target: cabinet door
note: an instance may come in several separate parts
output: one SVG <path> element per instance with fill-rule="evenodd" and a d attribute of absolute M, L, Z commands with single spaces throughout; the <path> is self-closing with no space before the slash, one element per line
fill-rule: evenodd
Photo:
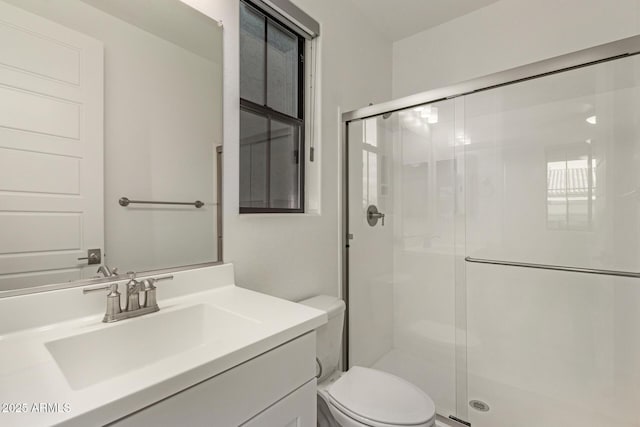
<path fill-rule="evenodd" d="M 196 385 L 115 422 L 110 426 L 125 427 L 138 427 L 143 426 L 166 427 L 184 426 L 193 427 L 224 427 L 237 426 L 285 400 L 306 386 L 311 381 L 315 388 L 315 332 L 311 332 Z M 315 395 L 310 401 L 315 412 Z M 299 426 L 313 426 L 305 421 Z M 257 424 L 272 426 L 268 424 Z"/>
<path fill-rule="evenodd" d="M 241 426 L 243 427 L 316 427 L 316 380 L 314 379 L 296 390 L 262 412 Z"/>

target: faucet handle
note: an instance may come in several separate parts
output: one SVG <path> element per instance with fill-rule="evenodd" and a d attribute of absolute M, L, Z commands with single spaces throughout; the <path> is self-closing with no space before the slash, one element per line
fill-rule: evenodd
<path fill-rule="evenodd" d="M 142 281 L 144 288 L 145 291 L 154 290 L 156 289 L 155 283 L 159 280 L 155 278 L 149 278 Z"/>
<path fill-rule="evenodd" d="M 108 296 L 119 295 L 118 288 L 118 284 L 117 282 L 113 282 L 111 283 L 107 283 L 107 284 L 96 287 L 84 288 L 83 290 L 83 294 L 93 293 L 94 292 L 108 290 L 109 292 Z"/>
<path fill-rule="evenodd" d="M 141 281 L 141 282 L 143 286 L 143 291 L 155 290 L 156 288 L 156 283 L 163 280 L 171 280 L 175 277 L 172 275 L 167 275 L 169 276 L 156 277 L 158 278 L 154 277 L 147 278 Z"/>
<path fill-rule="evenodd" d="M 107 296 L 107 305 L 105 314 L 103 318 L 103 322 L 111 322 L 116 320 L 118 315 L 121 313 L 120 297 L 120 293 L 118 291 L 118 282 L 112 282 L 101 286 L 83 289 L 83 294 L 92 293 L 94 292 L 108 290 L 109 292 Z"/>
<path fill-rule="evenodd" d="M 154 285 L 158 282 L 164 280 L 171 280 L 175 277 L 172 275 L 168 275 L 166 276 L 158 277 L 146 279 L 145 282 L 147 282 L 150 286 L 155 288 L 156 287 L 152 285 Z"/>
<path fill-rule="evenodd" d="M 97 273 L 101 273 L 104 277 L 112 277 L 117 276 L 118 272 L 118 271 L 117 267 L 112 269 L 105 263 L 98 268 Z"/>
<path fill-rule="evenodd" d="M 135 293 L 137 292 L 141 292 L 141 282 L 137 280 L 136 279 L 136 273 L 132 271 L 128 271 L 127 274 L 129 278 L 129 280 L 126 285 L 128 295 L 129 294 Z"/>
<path fill-rule="evenodd" d="M 158 280 L 154 278 L 150 278 L 142 281 L 144 287 L 145 297 L 145 302 L 144 306 L 147 308 L 152 308 L 159 309 L 158 306 L 156 296 L 156 288 L 155 284 Z"/>
<path fill-rule="evenodd" d="M 160 310 L 157 303 L 156 292 L 156 288 L 155 284 L 161 280 L 169 280 L 173 279 L 173 275 L 166 276 L 157 278 L 149 278 L 142 281 L 144 286 L 145 296 L 145 308 L 153 309 L 155 311 Z"/>

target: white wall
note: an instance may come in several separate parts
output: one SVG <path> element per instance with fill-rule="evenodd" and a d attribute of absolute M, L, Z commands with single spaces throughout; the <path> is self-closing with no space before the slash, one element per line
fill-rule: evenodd
<path fill-rule="evenodd" d="M 297 5 L 321 23 L 321 30 L 319 71 L 321 78 L 319 95 L 320 101 L 320 134 L 316 151 L 321 167 L 321 204 L 319 214 L 291 215 L 238 215 L 239 166 L 239 39 L 238 24 L 239 8 L 237 0 L 183 0 L 187 3 L 223 22 L 224 30 L 224 260 L 235 264 L 237 283 L 243 286 L 289 299 L 297 299 L 320 293 L 335 295 L 339 292 L 340 270 L 339 210 L 340 138 L 339 112 L 390 99 L 391 92 L 391 44 L 364 24 L 362 18 L 349 2 L 334 0 L 296 0 Z"/>
<path fill-rule="evenodd" d="M 538 0 L 503 0 L 464 16 L 397 42 L 393 45 L 393 98 L 400 97 L 452 84 L 507 69 L 635 35 L 640 32 L 640 0 Z"/>

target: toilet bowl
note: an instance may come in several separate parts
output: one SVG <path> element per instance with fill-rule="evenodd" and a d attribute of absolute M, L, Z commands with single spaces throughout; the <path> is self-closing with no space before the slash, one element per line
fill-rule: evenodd
<path fill-rule="evenodd" d="M 327 312 L 329 320 L 327 324 L 316 330 L 318 372 L 318 422 L 320 426 L 365 427 L 430 427 L 435 425 L 435 406 L 430 397 L 415 385 L 399 377 L 379 370 L 356 366 L 343 373 L 338 369 L 345 307 L 344 302 L 335 297 L 317 296 L 300 302 L 301 303 Z"/>
<path fill-rule="evenodd" d="M 416 427 L 429 427 L 435 424 L 435 408 L 431 399 L 421 390 L 412 384 L 396 376 L 378 370 L 354 366 L 345 373 L 340 372 L 318 386 L 318 397 L 324 401 L 335 421 L 342 427 L 368 426 L 373 427 L 409 426 Z"/>

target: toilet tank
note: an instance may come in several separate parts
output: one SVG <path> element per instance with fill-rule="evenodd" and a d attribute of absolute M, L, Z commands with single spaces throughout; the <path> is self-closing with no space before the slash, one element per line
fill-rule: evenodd
<path fill-rule="evenodd" d="M 338 368 L 340 358 L 344 321 L 345 303 L 339 298 L 323 295 L 321 295 L 300 301 L 300 303 L 326 312 L 328 316 L 328 322 L 324 325 L 316 329 L 316 354 L 322 370 L 318 382 L 322 381 L 332 374 Z"/>

